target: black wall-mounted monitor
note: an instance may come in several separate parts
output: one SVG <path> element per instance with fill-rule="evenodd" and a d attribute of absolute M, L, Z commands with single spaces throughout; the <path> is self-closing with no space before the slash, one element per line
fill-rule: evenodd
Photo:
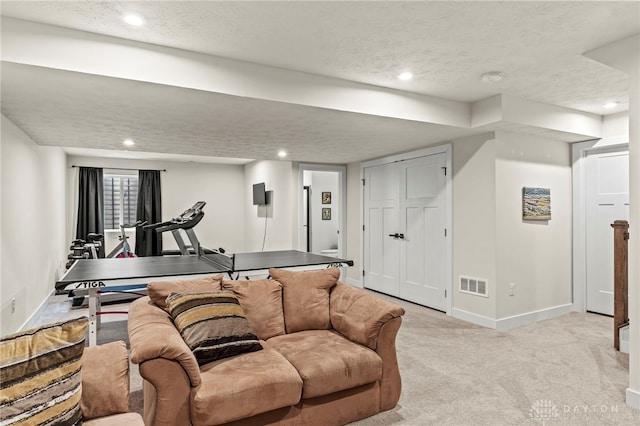
<path fill-rule="evenodd" d="M 266 195 L 265 184 L 264 182 L 262 183 L 258 183 L 253 185 L 253 205 L 263 205 L 267 204 L 266 199 Z"/>

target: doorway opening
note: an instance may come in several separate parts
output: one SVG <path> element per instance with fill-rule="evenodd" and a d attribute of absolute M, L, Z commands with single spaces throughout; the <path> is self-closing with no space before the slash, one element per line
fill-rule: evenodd
<path fill-rule="evenodd" d="M 581 312 L 587 311 L 612 316 L 614 311 L 613 290 L 613 230 L 610 225 L 616 220 L 629 220 L 629 159 L 627 139 L 611 138 L 577 143 L 573 145 L 573 185 L 574 199 L 573 214 L 574 218 L 573 241 L 573 294 L 574 310 Z"/>
<path fill-rule="evenodd" d="M 298 187 L 301 191 L 299 207 L 299 239 L 298 250 L 330 256 L 344 257 L 344 232 L 346 196 L 346 168 L 342 166 L 300 164 L 299 169 L 299 180 Z"/>

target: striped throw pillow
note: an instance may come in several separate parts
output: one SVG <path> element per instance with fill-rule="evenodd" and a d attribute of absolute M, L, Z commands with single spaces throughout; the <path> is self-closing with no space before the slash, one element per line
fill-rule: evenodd
<path fill-rule="evenodd" d="M 81 387 L 81 365 L 85 342 L 85 334 L 88 322 L 86 317 L 55 323 L 4 337 L 0 341 L 0 425 L 71 425 L 82 424 L 82 415 L 80 407 Z"/>
<path fill-rule="evenodd" d="M 244 353 L 258 351 L 262 349 L 258 339 L 250 327 L 243 310 L 233 292 L 227 291 L 217 291 L 215 292 L 180 293 L 171 294 L 166 301 L 167 306 L 175 324 L 182 337 L 194 354 L 199 366 L 210 362 Z"/>

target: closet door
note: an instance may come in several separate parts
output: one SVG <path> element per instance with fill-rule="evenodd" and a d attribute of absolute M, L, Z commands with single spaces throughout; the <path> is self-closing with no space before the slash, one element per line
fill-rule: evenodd
<path fill-rule="evenodd" d="M 399 232 L 398 221 L 398 206 L 399 170 L 396 163 L 391 163 L 364 169 L 365 184 L 364 189 L 364 267 L 365 274 L 364 279 L 365 287 L 394 296 L 399 296 L 399 261 L 400 239 L 388 236 Z"/>
<path fill-rule="evenodd" d="M 365 272 L 364 281 L 367 288 L 395 296 L 399 296 L 398 261 L 400 245 L 397 238 L 389 237 L 389 234 L 398 233 L 398 168 L 392 163 L 365 169 L 364 177 L 365 181 L 364 192 L 364 268 Z"/>
<path fill-rule="evenodd" d="M 586 240 L 587 260 L 586 307 L 588 311 L 609 315 L 613 315 L 614 305 L 614 292 L 613 272 L 614 268 L 613 253 L 613 230 L 610 225 L 616 220 L 629 220 L 629 152 L 611 148 L 596 151 L 588 154 L 586 166 Z"/>
<path fill-rule="evenodd" d="M 445 175 L 446 153 L 440 153 L 397 162 L 364 168 L 364 246 L 363 261 L 365 274 L 363 278 L 365 287 L 436 309 L 446 311 L 447 256 L 446 235 L 446 180 Z"/>
<path fill-rule="evenodd" d="M 439 310 L 446 311 L 445 287 L 446 279 L 446 243 L 445 170 L 446 158 L 445 154 L 435 154 L 398 163 L 401 178 L 400 182 L 399 227 L 403 235 L 400 241 L 400 274 L 400 297 Z"/>

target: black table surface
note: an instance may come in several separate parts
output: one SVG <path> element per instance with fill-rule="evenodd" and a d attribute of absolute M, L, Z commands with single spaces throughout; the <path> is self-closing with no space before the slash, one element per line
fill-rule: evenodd
<path fill-rule="evenodd" d="M 285 268 L 303 266 L 309 266 L 339 263 L 345 264 L 352 266 L 354 261 L 294 250 L 283 250 L 281 251 L 255 252 L 249 253 L 239 253 L 235 254 L 235 260 L 232 272 L 242 272 L 254 270 L 261 270 L 271 268 Z"/>
<path fill-rule="evenodd" d="M 82 259 L 77 261 L 56 284 L 56 288 L 75 282 L 102 281 L 169 276 L 242 272 L 272 268 L 285 268 L 305 266 L 340 264 L 353 265 L 353 261 L 294 250 L 242 253 L 236 253 L 233 257 L 217 254 L 209 254 L 201 256 L 162 256 L 127 258 Z"/>

